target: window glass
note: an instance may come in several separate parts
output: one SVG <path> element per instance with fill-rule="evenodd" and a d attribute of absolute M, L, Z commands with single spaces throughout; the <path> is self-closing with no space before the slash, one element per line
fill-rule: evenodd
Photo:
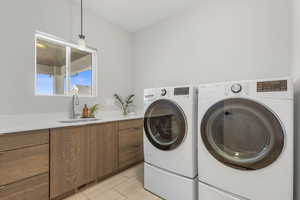
<path fill-rule="evenodd" d="M 38 39 L 36 43 L 36 54 L 37 58 L 36 63 L 36 93 L 42 95 L 61 95 L 65 94 L 66 86 L 65 80 L 66 76 L 66 47 L 58 44 L 53 43 Z"/>
<path fill-rule="evenodd" d="M 146 135 L 151 143 L 158 148 L 162 150 L 171 150 L 177 148 L 182 142 L 186 134 L 186 119 L 184 114 L 181 108 L 176 104 L 171 101 L 162 99 L 158 100 L 150 105 L 145 113 L 144 121 L 145 123 L 145 129 Z"/>
<path fill-rule="evenodd" d="M 79 93 L 80 95 L 89 96 L 92 94 L 92 72 L 93 74 L 92 67 L 92 54 L 88 52 L 80 51 L 82 50 L 72 48 L 71 51 L 71 65 L 70 84 L 71 88 L 77 87 L 79 89 Z"/>
<path fill-rule="evenodd" d="M 203 119 L 201 125 L 201 134 L 203 142 L 211 154 L 217 159 L 227 165 L 236 168 L 250 170 L 254 170 L 266 167 L 275 161 L 281 153 L 284 142 L 284 137 L 283 130 L 279 121 L 275 115 L 272 112 L 262 105 L 251 100 L 235 98 L 236 99 L 227 99 L 214 105 L 208 110 Z"/>
<path fill-rule="evenodd" d="M 35 95 L 46 95 L 53 96 L 57 95 L 72 96 L 73 94 L 74 88 L 78 89 L 79 95 L 84 96 L 96 96 L 96 59 L 96 51 L 88 48 L 82 48 L 75 44 L 65 42 L 61 41 L 54 37 L 53 38 L 45 34 L 36 33 L 36 63 L 35 86 Z"/>
<path fill-rule="evenodd" d="M 53 78 L 52 76 L 40 73 L 38 73 L 37 76 L 37 86 L 36 90 L 37 94 L 44 95 L 54 94 L 53 93 Z"/>

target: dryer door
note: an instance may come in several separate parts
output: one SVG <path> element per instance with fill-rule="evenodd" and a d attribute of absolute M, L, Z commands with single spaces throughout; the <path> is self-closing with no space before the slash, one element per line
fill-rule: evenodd
<path fill-rule="evenodd" d="M 263 168 L 270 165 L 278 158 L 282 151 L 284 144 L 284 131 L 276 115 L 263 105 L 251 100 L 239 98 L 234 98 L 221 101 L 212 106 L 206 113 L 201 123 L 201 136 L 204 143 L 209 152 L 218 160 L 224 164 L 233 168 L 245 170 L 255 170 Z"/>
<path fill-rule="evenodd" d="M 183 141 L 185 137 L 187 130 L 187 124 L 186 117 L 183 111 L 178 104 L 170 100 L 161 99 L 152 103 L 148 108 L 145 113 L 144 120 L 144 127 L 146 135 L 150 142 L 156 147 L 161 150 L 172 150 L 178 147 Z"/>

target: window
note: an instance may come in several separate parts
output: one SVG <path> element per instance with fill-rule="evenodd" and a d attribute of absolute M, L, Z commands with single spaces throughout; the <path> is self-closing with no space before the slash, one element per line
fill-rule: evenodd
<path fill-rule="evenodd" d="M 36 54 L 35 95 L 58 96 L 71 96 L 74 89 L 78 89 L 80 96 L 84 96 L 91 97 L 96 96 L 96 67 L 97 59 L 95 50 L 87 48 L 80 48 L 79 46 L 59 40 L 52 36 L 49 36 L 45 34 L 37 33 L 35 38 Z"/>

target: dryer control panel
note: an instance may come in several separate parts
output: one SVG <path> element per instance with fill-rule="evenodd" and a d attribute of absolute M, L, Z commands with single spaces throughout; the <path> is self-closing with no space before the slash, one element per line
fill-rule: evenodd
<path fill-rule="evenodd" d="M 287 91 L 287 80 L 277 80 L 275 81 L 269 81 L 257 82 L 257 92 L 280 92 Z"/>
<path fill-rule="evenodd" d="M 190 91 L 190 87 L 177 87 L 179 88 L 174 88 L 174 96 L 185 95 L 189 95 Z"/>

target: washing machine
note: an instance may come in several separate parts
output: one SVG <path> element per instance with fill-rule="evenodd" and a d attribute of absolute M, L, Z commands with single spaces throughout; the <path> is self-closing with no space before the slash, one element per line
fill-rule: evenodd
<path fill-rule="evenodd" d="M 278 79 L 230 82 L 199 85 L 198 114 L 199 123 L 198 150 L 199 200 L 293 200 L 293 87 L 291 79 L 287 78 L 282 78 Z"/>
<path fill-rule="evenodd" d="M 144 90 L 144 135 L 144 185 L 145 189 L 166 200 L 197 200 L 197 109 L 197 89 L 192 86 L 182 86 L 178 87 L 169 87 L 150 89 Z"/>

